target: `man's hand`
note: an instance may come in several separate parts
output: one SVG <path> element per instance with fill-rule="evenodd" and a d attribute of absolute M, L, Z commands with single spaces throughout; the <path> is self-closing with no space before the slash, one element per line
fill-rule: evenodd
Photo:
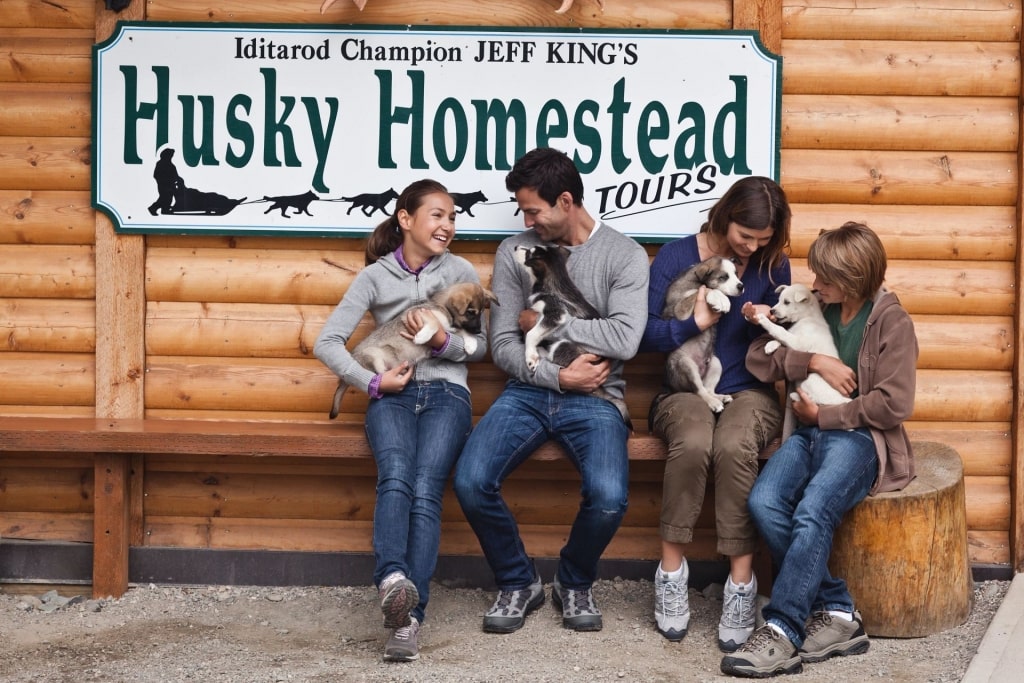
<path fill-rule="evenodd" d="M 849 397 L 857 387 L 856 373 L 839 359 L 834 357 L 815 353 L 811 358 L 808 369 L 822 376 L 824 380 L 844 396 Z"/>
<path fill-rule="evenodd" d="M 584 353 L 577 357 L 570 365 L 559 370 L 558 378 L 560 388 L 581 393 L 591 393 L 601 387 L 610 374 L 611 364 L 608 360 L 591 353 Z"/>
<path fill-rule="evenodd" d="M 392 369 L 382 373 L 379 388 L 382 393 L 397 393 L 403 390 L 406 385 L 412 378 L 414 374 L 414 368 L 410 365 L 408 361 L 403 361 L 400 365 Z"/>
<path fill-rule="evenodd" d="M 537 312 L 532 309 L 525 309 L 520 313 L 518 322 L 521 332 L 525 334 L 535 327 L 540 316 Z"/>

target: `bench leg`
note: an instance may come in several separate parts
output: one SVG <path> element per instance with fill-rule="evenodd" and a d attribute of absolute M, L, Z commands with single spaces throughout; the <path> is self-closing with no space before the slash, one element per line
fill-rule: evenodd
<path fill-rule="evenodd" d="M 94 536 L 93 559 L 93 598 L 111 597 L 119 598 L 124 594 L 128 586 L 129 522 L 130 498 L 129 494 L 130 456 L 122 454 L 96 454 L 94 460 Z"/>

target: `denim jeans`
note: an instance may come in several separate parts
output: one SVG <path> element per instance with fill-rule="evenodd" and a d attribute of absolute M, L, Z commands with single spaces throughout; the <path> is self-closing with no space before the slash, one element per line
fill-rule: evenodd
<path fill-rule="evenodd" d="M 422 623 L 429 596 L 429 583 L 436 567 L 440 536 L 442 500 L 447 479 L 472 427 L 472 413 L 469 393 L 464 387 L 444 381 L 419 382 L 413 380 L 400 392 L 371 400 L 366 414 L 365 429 L 377 466 L 376 501 L 374 511 L 373 544 L 375 559 L 374 584 L 378 585 L 383 578 L 394 571 L 402 571 L 416 586 L 421 600 L 411 613 Z"/>
<path fill-rule="evenodd" d="M 853 600 L 843 580 L 830 575 L 827 565 L 831 551 L 834 532 L 845 514 L 867 495 L 877 476 L 877 454 L 870 430 L 863 428 L 852 430 L 821 430 L 816 427 L 806 427 L 796 431 L 768 461 L 755 483 L 748 502 L 755 523 L 768 546 L 778 571 L 769 603 L 763 610 L 764 619 L 780 627 L 798 648 L 802 646 L 805 635 L 805 623 L 813 611 L 832 610 L 854 611 Z"/>
<path fill-rule="evenodd" d="M 628 504 L 628 430 L 617 409 L 606 400 L 589 395 L 557 392 L 511 380 L 473 431 L 455 468 L 454 488 L 465 515 L 476 534 L 500 590 L 524 589 L 536 579 L 534 566 L 523 545 L 516 522 L 501 493 L 502 482 L 543 443 L 552 438 L 562 446 L 581 477 L 581 502 L 566 543 L 561 551 L 557 578 L 564 587 L 576 589 L 589 588 L 596 578 L 598 560 L 620 525 Z"/>

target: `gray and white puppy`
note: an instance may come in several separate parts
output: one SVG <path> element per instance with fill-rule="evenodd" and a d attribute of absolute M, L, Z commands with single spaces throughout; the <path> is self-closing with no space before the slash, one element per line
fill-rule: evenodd
<path fill-rule="evenodd" d="M 717 332 L 715 324 L 689 339 L 668 355 L 666 370 L 668 383 L 673 392 L 697 393 L 714 413 L 720 413 L 733 397 L 715 392 L 722 371 L 721 360 L 713 353 Z M 713 256 L 684 271 L 669 286 L 662 315 L 664 319 L 674 318 L 682 320 L 692 317 L 699 288 L 703 285 L 707 287 L 706 300 L 710 308 L 716 312 L 725 313 L 732 307 L 729 297 L 741 295 L 744 288 L 736 273 L 736 268 L 733 262 L 718 256 Z"/>
<path fill-rule="evenodd" d="M 426 301 L 409 307 L 406 312 L 416 309 L 427 310 L 434 315 L 424 317 L 424 325 L 411 340 L 403 336 L 405 312 L 376 328 L 356 346 L 352 353 L 353 358 L 362 366 L 378 374 L 394 368 L 407 361 L 413 366 L 431 355 L 428 342 L 441 327 L 450 334 L 460 334 L 464 340 L 464 347 L 468 355 L 474 353 L 477 347 L 477 339 L 472 335 L 479 334 L 482 328 L 483 312 L 493 302 L 497 305 L 497 299 L 493 293 L 477 283 L 460 283 L 438 291 Z M 331 420 L 337 417 L 342 399 L 349 386 L 341 379 L 334 395 L 330 416 Z"/>

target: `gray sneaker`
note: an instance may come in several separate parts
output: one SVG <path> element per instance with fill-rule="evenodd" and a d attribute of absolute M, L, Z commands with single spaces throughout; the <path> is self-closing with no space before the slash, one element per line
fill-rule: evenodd
<path fill-rule="evenodd" d="M 397 662 L 415 661 L 419 658 L 418 647 L 418 633 L 420 625 L 416 617 L 410 617 L 410 624 L 394 630 L 386 643 L 383 657 L 384 661 Z"/>
<path fill-rule="evenodd" d="M 603 628 L 602 616 L 594 601 L 591 588 L 583 589 L 570 589 L 561 587 L 556 574 L 553 584 L 552 597 L 555 606 L 562 610 L 563 626 L 578 631 L 599 631 Z"/>
<path fill-rule="evenodd" d="M 737 590 L 731 579 L 726 579 L 723 595 L 723 608 L 718 631 L 718 644 L 721 651 L 728 653 L 734 652 L 747 641 L 753 631 L 755 626 L 757 595 L 757 582 L 755 576 L 744 590 Z"/>
<path fill-rule="evenodd" d="M 511 633 L 519 629 L 524 625 L 526 616 L 544 602 L 543 585 L 539 577 L 527 588 L 516 590 L 504 590 L 500 591 L 493 605 L 485 615 L 483 621 L 483 631 L 490 633 Z"/>
<path fill-rule="evenodd" d="M 762 678 L 785 674 L 793 674 L 802 672 L 801 659 L 795 647 L 789 639 L 766 623 L 752 633 L 750 637 L 736 652 L 723 657 L 720 667 L 723 673 L 739 677 Z"/>
<path fill-rule="evenodd" d="M 656 571 L 654 583 L 655 593 L 655 614 L 657 631 L 670 641 L 677 642 L 682 641 L 687 634 L 690 617 L 688 598 L 688 568 L 684 559 L 682 576 L 676 581 L 669 579 L 670 575 L 662 571 L 660 564 Z"/>
<path fill-rule="evenodd" d="M 410 625 L 410 612 L 419 602 L 418 592 L 414 584 L 400 570 L 391 573 L 382 580 L 379 587 L 379 593 L 385 628 L 400 628 Z"/>
<path fill-rule="evenodd" d="M 806 627 L 806 638 L 799 653 L 802 661 L 809 663 L 820 662 L 835 656 L 845 656 L 865 653 L 871 645 L 864 629 L 860 613 L 855 611 L 852 621 L 834 617 L 827 612 L 818 612 L 812 615 Z"/>

